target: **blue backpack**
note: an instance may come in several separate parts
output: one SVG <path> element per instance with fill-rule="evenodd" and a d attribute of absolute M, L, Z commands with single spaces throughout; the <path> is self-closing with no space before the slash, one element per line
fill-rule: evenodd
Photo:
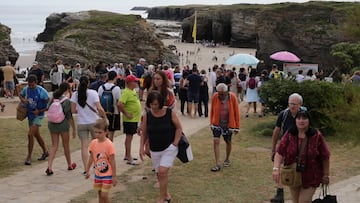
<path fill-rule="evenodd" d="M 112 90 L 117 86 L 113 85 L 109 90 L 106 89 L 104 84 L 100 87 L 102 87 L 104 91 L 103 92 L 100 98 L 100 101 L 101 105 L 106 113 L 107 114 L 113 114 L 114 112 L 114 98 L 112 92 Z"/>

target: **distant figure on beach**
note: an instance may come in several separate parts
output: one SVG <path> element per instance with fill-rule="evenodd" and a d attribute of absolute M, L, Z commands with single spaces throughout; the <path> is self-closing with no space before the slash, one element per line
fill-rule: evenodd
<path fill-rule="evenodd" d="M 28 80 L 28 85 L 23 88 L 19 96 L 20 100 L 22 104 L 26 105 L 27 109 L 27 115 L 29 128 L 28 135 L 28 154 L 25 161 L 25 165 L 31 165 L 32 161 L 32 153 L 34 145 L 34 137 L 41 147 L 43 151 L 42 156 L 37 160 L 45 160 L 49 155 L 47 147 L 43 139 L 40 134 L 39 128 L 41 125 L 44 117 L 44 113 L 47 109 L 47 104 L 49 99 L 48 92 L 42 87 L 37 84 L 37 75 L 29 75 Z"/>
<path fill-rule="evenodd" d="M 117 185 L 116 160 L 115 162 L 115 149 L 114 145 L 106 136 L 108 132 L 108 123 L 102 119 L 97 119 L 94 127 L 94 131 L 97 139 L 92 140 L 89 146 L 89 152 L 90 154 L 85 171 L 85 177 L 87 180 L 90 176 L 90 168 L 94 167 L 95 174 L 94 177 L 94 190 L 98 192 L 98 198 L 100 203 L 106 203 L 110 202 L 109 195 L 110 190 L 112 187 Z"/>
<path fill-rule="evenodd" d="M 316 76 L 313 74 L 313 70 L 311 69 L 309 69 L 304 79 L 305 80 L 309 80 L 313 81 L 316 80 Z"/>
<path fill-rule="evenodd" d="M 54 63 L 57 65 L 57 69 L 61 77 L 61 81 L 62 83 L 64 79 L 64 75 L 63 75 L 65 67 L 64 66 L 62 60 L 58 60 Z"/>
<path fill-rule="evenodd" d="M 303 74 L 303 70 L 299 70 L 297 76 L 296 74 L 295 80 L 299 83 L 301 83 L 305 78 L 305 76 Z"/>
<path fill-rule="evenodd" d="M 209 97 L 208 78 L 206 75 L 206 71 L 204 69 L 200 71 L 200 75 L 202 80 L 200 84 L 199 98 L 198 109 L 198 113 L 199 117 L 202 117 L 204 115 L 207 119 L 209 110 L 208 109 Z M 203 109 L 204 106 L 204 111 Z"/>

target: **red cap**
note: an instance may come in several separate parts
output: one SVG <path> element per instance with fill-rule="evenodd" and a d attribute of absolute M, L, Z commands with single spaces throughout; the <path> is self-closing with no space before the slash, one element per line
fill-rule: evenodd
<path fill-rule="evenodd" d="M 136 76 L 131 74 L 132 75 L 128 75 L 125 80 L 127 82 L 125 83 L 136 82 L 140 80 L 136 77 Z"/>

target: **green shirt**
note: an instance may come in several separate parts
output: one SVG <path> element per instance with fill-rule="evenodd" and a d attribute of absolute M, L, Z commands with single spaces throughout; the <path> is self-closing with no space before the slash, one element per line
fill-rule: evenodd
<path fill-rule="evenodd" d="M 135 90 L 131 90 L 127 88 L 125 88 L 120 97 L 119 101 L 123 103 L 125 111 L 133 115 L 133 118 L 131 119 L 127 118 L 123 113 L 123 122 L 140 122 L 141 110 L 141 106 L 140 101 L 137 94 Z"/>

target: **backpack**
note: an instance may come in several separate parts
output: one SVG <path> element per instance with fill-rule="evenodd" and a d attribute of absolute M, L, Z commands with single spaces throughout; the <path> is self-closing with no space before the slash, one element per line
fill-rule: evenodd
<path fill-rule="evenodd" d="M 48 120 L 49 122 L 54 123 L 61 123 L 65 119 L 65 115 L 63 111 L 62 104 L 67 98 L 68 97 L 64 97 L 64 98 L 60 100 L 58 99 L 53 99 L 53 103 L 49 106 L 47 114 Z"/>
<path fill-rule="evenodd" d="M 106 113 L 106 114 L 110 114 L 114 113 L 114 109 L 113 102 L 114 104 L 114 99 L 112 91 L 116 86 L 114 85 L 108 90 L 106 89 L 104 84 L 100 87 L 102 87 L 104 91 L 103 92 L 100 98 L 100 101 L 101 105 Z"/>
<path fill-rule="evenodd" d="M 256 82 L 255 78 L 252 77 L 249 79 L 248 86 L 250 89 L 254 89 L 256 86 Z"/>

